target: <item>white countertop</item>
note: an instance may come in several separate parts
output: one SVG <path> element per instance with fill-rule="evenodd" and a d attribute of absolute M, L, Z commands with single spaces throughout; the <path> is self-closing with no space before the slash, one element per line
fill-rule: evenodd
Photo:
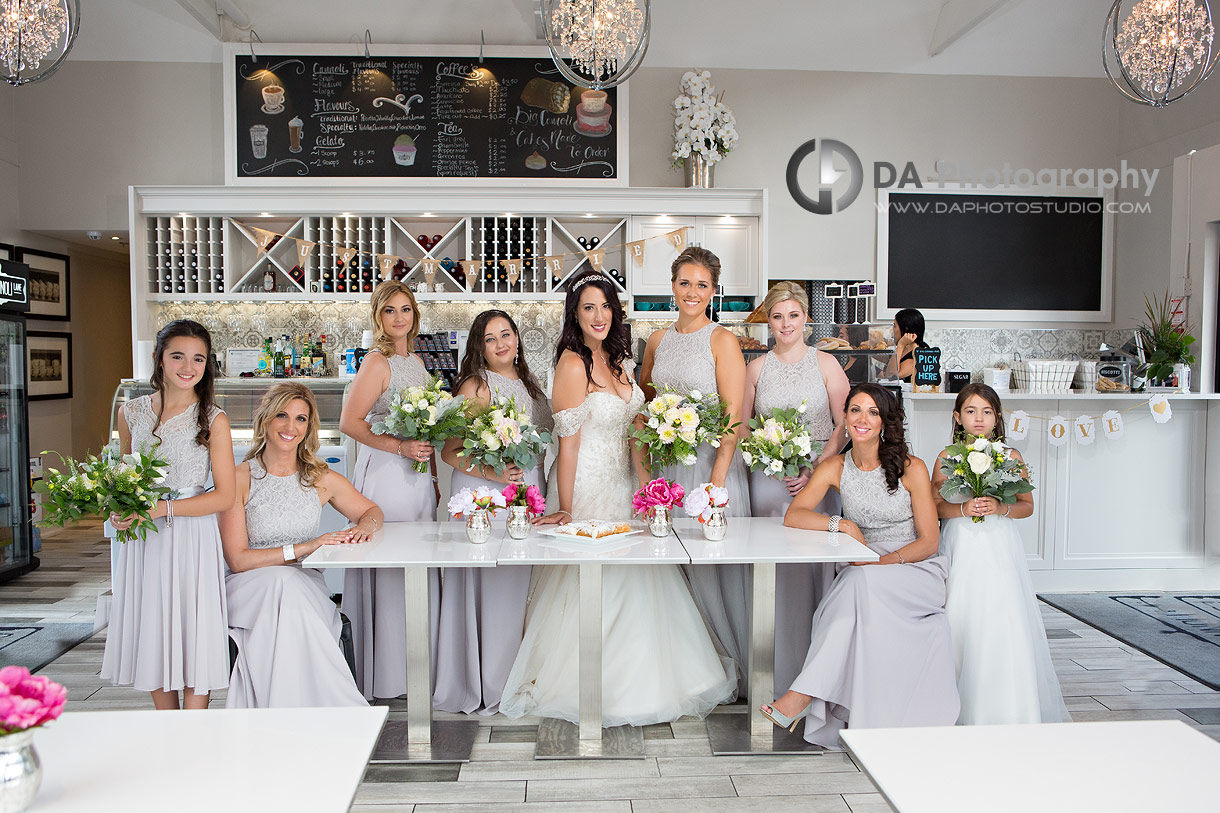
<path fill-rule="evenodd" d="M 301 562 L 304 566 L 332 568 L 400 568 L 408 566 L 447 567 L 490 567 L 495 566 L 505 534 L 504 519 L 493 519 L 491 536 L 485 544 L 472 544 L 466 539 L 464 522 L 389 522 L 366 543 L 323 546 Z"/>
<path fill-rule="evenodd" d="M 129 711 L 69 712 L 34 734 L 43 769 L 42 786 L 30 809 L 39 813 L 114 811 L 161 813 L 165 811 L 293 811 L 297 813 L 343 813 L 350 806 L 388 712 L 385 706 L 361 708 L 263 709 L 184 711 Z"/>
<path fill-rule="evenodd" d="M 675 520 L 674 529 L 694 564 L 713 564 L 872 561 L 880 557 L 847 534 L 784 527 L 781 517 L 732 517 L 728 519 L 728 532 L 723 540 L 713 542 L 705 539 L 698 519 L 682 517 Z"/>
<path fill-rule="evenodd" d="M 1146 392 L 1140 393 L 1107 393 L 1074 391 L 1059 393 L 1034 393 L 1018 391 L 997 391 L 1003 402 L 1026 400 L 1051 401 L 1055 400 L 1146 401 L 1155 395 L 1164 395 L 1171 400 L 1220 400 L 1220 393 L 1175 393 L 1171 392 L 1161 393 Z M 916 393 L 904 392 L 902 398 L 919 401 L 928 400 L 933 401 L 942 400 L 951 402 L 957 398 L 957 393 Z"/>
<path fill-rule="evenodd" d="M 500 548 L 499 565 L 619 564 L 625 565 L 672 564 L 689 564 L 691 560 L 683 546 L 673 532 L 663 538 L 653 537 L 639 520 L 630 522 L 631 526 L 644 532 L 605 542 L 585 542 L 563 539 L 543 534 L 536 527 L 525 540 L 505 539 Z"/>
<path fill-rule="evenodd" d="M 1028 813 L 1032 811 L 1105 811 L 1109 813 L 1216 810 L 1220 800 L 1220 743 L 1180 721 L 1113 722 L 843 730 L 841 736 L 852 755 L 899 813 Z"/>

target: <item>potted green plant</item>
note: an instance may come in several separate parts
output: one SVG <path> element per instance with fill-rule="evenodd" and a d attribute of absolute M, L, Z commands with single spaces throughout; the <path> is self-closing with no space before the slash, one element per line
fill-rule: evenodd
<path fill-rule="evenodd" d="M 1146 295 L 1144 318 L 1137 328 L 1137 333 L 1143 346 L 1146 361 L 1143 371 L 1150 387 L 1170 387 L 1176 389 L 1189 389 L 1189 367 L 1196 361 L 1190 346 L 1197 340 L 1189 332 L 1189 326 L 1184 322 L 1175 321 L 1174 309 L 1167 291 L 1161 298 L 1154 298 Z"/>

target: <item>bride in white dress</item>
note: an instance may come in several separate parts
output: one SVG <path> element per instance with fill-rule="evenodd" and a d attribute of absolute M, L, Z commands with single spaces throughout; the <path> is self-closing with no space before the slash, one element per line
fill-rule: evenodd
<path fill-rule="evenodd" d="M 628 437 L 645 397 L 628 372 L 630 336 L 613 282 L 595 271 L 575 280 L 566 298 L 563 330 L 558 349 L 553 398 L 559 452 L 548 491 L 554 512 L 538 521 L 545 524 L 589 519 L 624 520 L 630 518 L 632 493 L 648 479 L 641 458 Z M 602 726 L 645 725 L 671 721 L 685 715 L 702 716 L 735 694 L 736 682 L 730 660 L 720 658 L 677 565 L 619 566 L 603 567 L 603 647 Z M 499 711 L 510 717 L 533 715 L 578 722 L 578 574 L 575 566 L 535 567 L 535 585 L 527 611 L 524 638 L 506 684 Z"/>

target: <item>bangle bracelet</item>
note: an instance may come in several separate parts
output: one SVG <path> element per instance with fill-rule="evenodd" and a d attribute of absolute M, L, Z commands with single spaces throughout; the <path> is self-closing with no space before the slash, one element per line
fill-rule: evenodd
<path fill-rule="evenodd" d="M 896 549 L 895 554 L 897 557 L 900 564 L 904 564 L 906 563 L 900 551 Z"/>
<path fill-rule="evenodd" d="M 1012 506 L 1012 504 L 1009 504 L 1006 509 L 1005 513 L 1002 515 L 1007 518 L 1010 514 Z"/>
<path fill-rule="evenodd" d="M 396 447 L 396 453 L 400 458 L 404 457 L 402 453 L 401 448 L 403 441 L 399 440 Z"/>
<path fill-rule="evenodd" d="M 295 558 L 295 550 L 293 544 L 290 544 L 283 546 L 282 550 L 285 563 L 286 562 L 292 562 Z"/>
<path fill-rule="evenodd" d="M 964 512 L 964 503 L 959 504 L 959 505 L 962 517 L 964 518 L 966 516 Z"/>
<path fill-rule="evenodd" d="M 166 504 L 166 510 L 165 527 L 172 527 L 174 518 L 172 504 L 173 500 L 168 498 L 165 500 Z"/>
<path fill-rule="evenodd" d="M 565 514 L 569 516 L 570 518 L 573 516 L 571 512 L 563 509 L 559 509 L 556 513 L 561 514 Z"/>
<path fill-rule="evenodd" d="M 839 525 L 842 517 L 838 515 L 833 515 L 829 518 L 827 530 L 832 533 L 839 533 Z"/>

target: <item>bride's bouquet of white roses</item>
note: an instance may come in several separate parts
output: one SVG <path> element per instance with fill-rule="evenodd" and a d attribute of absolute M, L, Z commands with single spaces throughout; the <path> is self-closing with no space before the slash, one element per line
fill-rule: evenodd
<path fill-rule="evenodd" d="M 1004 504 L 1016 504 L 1018 494 L 1031 493 L 1035 489 L 1029 481 L 1028 467 L 1008 454 L 1008 448 L 1002 441 L 963 435 L 959 442 L 948 446 L 940 467 L 947 479 L 940 489 L 941 496 L 950 501 L 961 501 L 974 497 L 989 496 Z M 973 516 L 972 521 L 976 523 L 985 521 L 983 516 Z"/>
<path fill-rule="evenodd" d="M 457 453 L 474 463 L 490 466 L 499 475 L 511 463 L 524 471 L 529 471 L 537 465 L 551 439 L 551 435 L 530 423 L 529 418 L 512 397 L 497 397 L 486 408 L 469 415 L 463 435 L 463 448 Z"/>
<path fill-rule="evenodd" d="M 442 388 L 439 378 L 432 376 L 424 386 L 408 387 L 393 394 L 388 413 L 385 418 L 372 424 L 370 428 L 374 434 L 386 434 L 405 440 L 417 440 L 436 445 L 451 437 L 461 435 L 466 427 L 466 419 L 462 407 L 464 396 L 453 396 Z M 414 471 L 421 473 L 429 472 L 429 461 L 423 460 L 414 462 Z"/>
<path fill-rule="evenodd" d="M 753 471 L 760 471 L 774 478 L 796 477 L 803 466 L 808 466 L 814 457 L 821 453 L 824 444 L 820 441 L 814 441 L 801 417 L 806 412 L 806 402 L 802 401 L 798 406 L 790 408 L 773 408 L 768 415 L 755 416 L 749 420 L 750 435 L 740 442 L 741 453 L 748 467 Z"/>
<path fill-rule="evenodd" d="M 684 396 L 666 387 L 642 411 L 645 421 L 645 428 L 632 431 L 632 435 L 646 447 L 653 470 L 679 464 L 689 466 L 695 463 L 699 447 L 705 443 L 715 448 L 720 446 L 720 439 L 734 430 L 738 424 L 730 424 L 730 417 L 723 402 L 717 394 L 704 394 L 695 390 Z"/>

